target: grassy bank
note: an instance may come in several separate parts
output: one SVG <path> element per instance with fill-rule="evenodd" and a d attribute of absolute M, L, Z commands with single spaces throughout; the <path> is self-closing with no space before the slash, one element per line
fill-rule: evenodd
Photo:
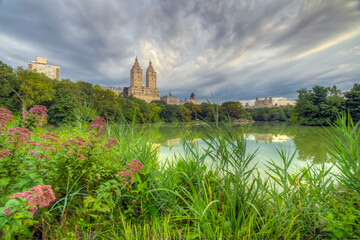
<path fill-rule="evenodd" d="M 248 153 L 243 135 L 234 135 L 230 124 L 223 123 L 222 129 L 227 129 L 219 134 L 219 124 L 209 124 L 206 129 L 206 148 L 202 151 L 183 140 L 185 154 L 174 160 L 160 165 L 157 160 L 157 148 L 152 147 L 150 136 L 136 137 L 131 125 L 107 126 L 103 119 L 97 118 L 91 123 L 80 122 L 76 128 L 53 129 L 49 132 L 38 126 L 38 121 L 43 121 L 46 116 L 35 112 L 29 115 L 28 123 L 22 123 L 26 128 L 21 127 L 21 119 L 13 119 L 10 112 L 2 109 L 0 113 L 1 142 L 0 149 L 0 217 L 1 239 L 26 238 L 61 239 L 151 239 L 155 237 L 192 239 L 231 238 L 296 238 L 307 239 L 330 238 L 360 238 L 359 224 L 360 216 L 359 124 L 352 123 L 350 118 L 342 118 L 326 133 L 331 146 L 329 152 L 336 159 L 333 165 L 339 169 L 339 175 L 334 175 L 322 165 L 309 165 L 294 174 L 288 174 L 295 153 L 289 153 L 282 149 L 278 149 L 281 166 L 270 160 L 267 164 L 266 176 L 260 176 L 256 167 L 250 167 L 256 153 Z M 212 158 L 211 164 L 204 164 L 205 158 Z"/>

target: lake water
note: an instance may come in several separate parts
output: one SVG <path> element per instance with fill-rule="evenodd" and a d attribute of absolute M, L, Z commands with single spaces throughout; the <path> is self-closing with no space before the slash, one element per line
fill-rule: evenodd
<path fill-rule="evenodd" d="M 295 158 L 293 162 L 293 168 L 306 166 L 308 164 L 314 163 L 329 162 L 329 156 L 326 152 L 328 147 L 324 137 L 324 129 L 321 127 L 313 127 L 293 125 L 285 122 L 257 122 L 243 126 L 243 128 L 239 125 L 234 125 L 234 134 L 244 134 L 247 146 L 247 152 L 251 153 L 258 149 L 257 155 L 253 161 L 253 164 L 257 163 L 259 169 L 264 169 L 264 164 L 271 159 L 280 164 L 281 160 L 276 149 L 282 148 L 291 154 L 296 151 Z M 164 123 L 160 124 L 148 124 L 136 126 L 136 132 L 140 134 L 149 134 L 155 146 L 160 148 L 159 160 L 163 161 L 167 159 L 171 159 L 184 153 L 183 147 L 181 143 L 181 139 L 185 139 L 193 144 L 198 144 L 201 149 L 206 146 L 202 139 L 206 139 L 205 129 L 203 124 L 185 123 Z"/>

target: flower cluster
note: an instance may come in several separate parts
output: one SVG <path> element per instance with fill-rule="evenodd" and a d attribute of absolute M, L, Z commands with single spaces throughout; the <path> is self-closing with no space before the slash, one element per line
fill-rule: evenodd
<path fill-rule="evenodd" d="M 31 136 L 32 132 L 28 129 L 24 127 L 10 127 L 8 130 L 9 134 L 5 134 L 6 136 L 14 138 L 8 143 L 17 143 L 17 146 L 20 146 L 29 142 L 29 136 Z"/>
<path fill-rule="evenodd" d="M 23 121 L 22 124 L 27 124 L 30 116 L 35 118 L 36 121 L 39 127 L 42 127 L 43 123 L 46 123 L 47 115 L 48 117 L 47 113 L 48 111 L 46 107 L 42 105 L 35 105 L 28 111 L 30 112 L 24 112 L 22 113 L 23 117 Z"/>
<path fill-rule="evenodd" d="M 106 120 L 104 118 L 98 117 L 94 119 L 93 120 L 93 121 L 91 125 L 89 130 L 94 130 L 104 133 L 106 129 L 107 125 L 106 124 Z"/>
<path fill-rule="evenodd" d="M 117 174 L 121 176 L 126 179 L 129 179 L 130 177 L 130 182 L 131 184 L 134 178 L 134 175 L 143 170 L 143 165 L 137 160 L 133 159 L 131 163 L 126 166 L 123 167 L 123 172 L 118 172 Z M 126 182 L 123 182 L 123 184 L 127 186 L 130 185 Z"/>
<path fill-rule="evenodd" d="M 12 155 L 12 153 L 5 149 L 3 149 L 0 153 L 0 158 L 2 158 L 7 155 Z"/>
<path fill-rule="evenodd" d="M 5 108 L 0 108 L 0 128 L 4 127 L 5 125 L 8 121 L 12 121 L 13 120 L 13 116 L 11 111 Z"/>
<path fill-rule="evenodd" d="M 51 140 L 49 141 L 59 143 L 58 137 L 59 138 L 61 137 L 53 133 L 48 132 L 47 131 L 45 135 L 42 135 L 40 136 L 41 138 Z"/>
<path fill-rule="evenodd" d="M 108 138 L 106 143 L 104 144 L 104 148 L 107 149 L 109 149 L 117 145 L 117 143 L 115 139 L 113 138 Z"/>
<path fill-rule="evenodd" d="M 10 199 L 18 198 L 22 198 L 26 200 L 29 206 L 29 211 L 30 211 L 32 215 L 34 215 L 37 209 L 40 208 L 44 207 L 49 206 L 52 201 L 56 200 L 56 198 L 50 185 L 39 185 L 37 186 L 32 188 L 28 191 L 21 193 L 15 193 Z"/>
<path fill-rule="evenodd" d="M 11 213 L 11 207 L 8 207 L 4 209 L 3 212 L 5 212 L 6 215 L 10 215 Z"/>

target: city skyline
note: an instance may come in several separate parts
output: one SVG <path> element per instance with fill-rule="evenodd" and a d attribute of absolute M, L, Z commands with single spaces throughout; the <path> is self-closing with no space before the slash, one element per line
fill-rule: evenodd
<path fill-rule="evenodd" d="M 340 90 L 349 90 L 355 82 L 359 82 L 360 70 L 360 3 L 356 1 L 271 1 L 152 1 L 132 2 L 110 1 L 105 4 L 94 1 L 40 1 L 0 0 L 0 60 L 14 67 L 21 66 L 26 67 L 27 62 L 35 56 L 43 56 L 62 69 L 61 78 L 69 78 L 74 81 L 81 80 L 105 86 L 124 87 L 129 85 L 129 71 L 136 55 L 139 59 L 140 65 L 145 66 L 151 58 L 158 75 L 158 87 L 162 95 L 170 91 L 181 98 L 188 97 L 190 92 L 195 92 L 198 100 L 203 101 L 207 99 L 221 102 L 231 100 L 245 101 L 249 99 L 272 97 L 276 99 L 295 99 L 299 88 L 311 88 L 315 85 L 331 86 L 336 84 Z"/>

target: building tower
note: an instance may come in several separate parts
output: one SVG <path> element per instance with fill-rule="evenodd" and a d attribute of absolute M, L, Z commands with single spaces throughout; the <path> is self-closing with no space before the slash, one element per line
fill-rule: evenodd
<path fill-rule="evenodd" d="M 150 59 L 149 65 L 147 69 L 146 76 L 146 87 L 149 87 L 151 89 L 155 89 L 156 87 L 156 73 L 154 69 L 153 68 L 151 60 Z"/>
<path fill-rule="evenodd" d="M 137 56 L 130 72 L 130 87 L 133 88 L 142 88 L 143 82 L 143 72 L 138 62 Z"/>
<path fill-rule="evenodd" d="M 36 57 L 36 61 L 34 61 L 28 62 L 28 71 L 35 71 L 40 73 L 44 73 L 47 77 L 54 79 L 60 80 L 60 67 L 58 66 L 48 65 L 47 63 L 47 59 L 45 58 L 40 57 Z"/>

